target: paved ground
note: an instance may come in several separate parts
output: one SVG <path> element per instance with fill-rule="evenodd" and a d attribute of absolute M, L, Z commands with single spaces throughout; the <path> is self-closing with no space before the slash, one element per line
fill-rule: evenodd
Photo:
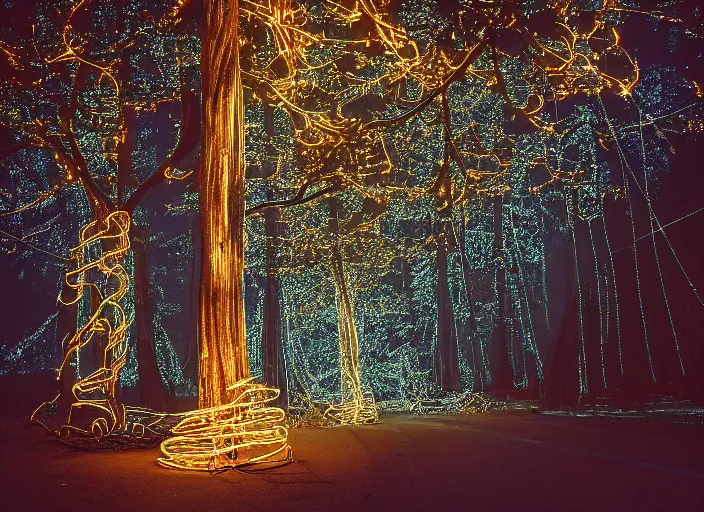
<path fill-rule="evenodd" d="M 275 471 L 255 474 L 230 473 L 214 475 L 167 470 L 156 465 L 157 450 L 102 452 L 75 452 L 45 438 L 40 429 L 22 429 L 22 420 L 0 419 L 1 491 L 3 510 L 136 510 L 236 510 L 365 510 L 523 510 L 619 510 L 704 510 L 704 426 L 662 422 L 640 423 L 631 420 L 577 419 L 549 417 L 530 413 L 498 412 L 474 417 L 435 416 L 431 417 L 391 416 L 374 426 L 292 430 L 290 437 L 295 463 Z"/>

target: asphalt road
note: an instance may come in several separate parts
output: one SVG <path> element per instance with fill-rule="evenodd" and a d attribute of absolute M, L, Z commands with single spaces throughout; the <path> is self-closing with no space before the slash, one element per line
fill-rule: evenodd
<path fill-rule="evenodd" d="M 3 510 L 92 510 L 96 512 L 115 510 L 180 510 L 209 511 L 290 510 L 323 511 L 346 510 L 468 510 L 479 511 L 618 510 L 691 510 L 704 511 L 704 426 L 662 422 L 645 423 L 630 420 L 578 419 L 552 417 L 522 412 L 496 412 L 479 416 L 387 416 L 374 426 L 294 429 L 290 434 L 295 463 L 272 471 L 248 474 L 233 471 L 217 475 L 167 470 L 157 465 L 158 449 L 79 453 L 47 439 L 40 429 L 24 429 L 22 420 L 0 419 L 1 480 Z"/>

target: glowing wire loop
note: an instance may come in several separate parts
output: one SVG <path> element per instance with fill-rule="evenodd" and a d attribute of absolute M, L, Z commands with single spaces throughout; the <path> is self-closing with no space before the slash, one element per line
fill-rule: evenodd
<path fill-rule="evenodd" d="M 159 463 L 169 468 L 209 471 L 213 471 L 257 464 L 274 464 L 285 463 L 291 460 L 291 450 L 287 442 L 287 429 L 282 426 L 285 416 L 284 410 L 264 405 L 279 397 L 279 390 L 255 383 L 249 378 L 240 381 L 230 389 L 235 397 L 233 401 L 225 405 L 201 409 L 184 414 L 183 418 L 172 430 L 174 436 L 162 442 L 161 447 L 164 457 L 158 459 Z"/>

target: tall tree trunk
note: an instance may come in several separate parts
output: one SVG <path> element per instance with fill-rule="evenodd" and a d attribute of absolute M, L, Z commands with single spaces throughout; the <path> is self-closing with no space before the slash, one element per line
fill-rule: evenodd
<path fill-rule="evenodd" d="M 420 330 L 417 326 L 418 317 L 414 303 L 414 296 L 412 282 L 411 268 L 408 259 L 404 257 L 405 258 L 401 258 L 400 269 L 402 284 L 402 288 L 405 293 L 409 310 L 408 325 L 416 326 L 413 331 L 410 342 L 412 347 L 417 348 L 419 343 L 420 335 L 421 337 Z"/>
<path fill-rule="evenodd" d="M 466 331 L 469 335 L 470 361 L 472 365 L 473 379 L 473 392 L 481 391 L 484 387 L 485 382 L 484 367 L 483 348 L 477 332 L 477 323 L 471 295 L 471 269 L 467 253 L 466 244 L 466 218 L 464 204 L 461 208 L 462 217 L 460 225 L 459 242 L 459 249 L 461 257 L 463 280 L 468 316 L 468 323 Z"/>
<path fill-rule="evenodd" d="M 338 241 L 339 229 L 337 202 L 336 198 L 330 198 L 328 202 L 329 208 L 329 227 L 335 239 L 332 245 L 330 256 L 330 264 L 335 286 L 338 322 L 338 332 L 340 347 L 341 384 L 342 399 L 343 403 L 355 402 L 361 405 L 363 398 L 358 367 L 359 354 L 357 334 L 354 311 L 345 275 L 343 263 Z"/>
<path fill-rule="evenodd" d="M 577 196 L 574 190 L 565 189 L 565 193 L 571 195 L 567 203 L 565 223 L 568 227 L 566 246 L 566 254 L 564 268 L 564 281 L 566 305 L 557 339 L 555 356 L 546 391 L 546 397 L 549 404 L 553 407 L 575 406 L 580 400 L 581 388 L 580 376 L 582 359 L 580 345 L 580 319 L 579 284 L 577 280 L 578 261 L 574 256 L 576 249 L 576 238 L 575 213 L 577 206 Z"/>
<path fill-rule="evenodd" d="M 497 195 L 494 199 L 493 208 L 494 218 L 493 222 L 494 234 L 494 255 L 499 261 L 496 271 L 496 281 L 498 312 L 497 324 L 494 329 L 492 343 L 492 348 L 495 352 L 497 368 L 494 388 L 504 394 L 515 387 L 510 353 L 508 349 L 507 328 L 507 311 L 508 313 L 506 278 L 506 265 L 503 238 L 503 209 L 504 195 Z"/>
<path fill-rule="evenodd" d="M 567 302 L 557 340 L 556 352 L 553 364 L 553 368 L 546 389 L 546 398 L 551 407 L 575 406 L 579 400 L 579 343 L 578 320 L 578 299 L 576 289 L 570 282 L 570 275 L 565 277 L 567 290 L 565 295 Z M 565 274 L 570 273 L 573 269 L 573 265 L 569 263 L 572 259 L 568 258 L 565 267 Z M 571 281 L 575 282 L 573 276 Z"/>
<path fill-rule="evenodd" d="M 151 333 L 153 329 L 153 310 L 149 298 L 148 265 L 145 236 L 145 230 L 133 227 L 131 241 L 134 264 L 134 298 L 135 316 L 137 331 L 137 354 L 141 404 L 146 407 L 158 411 L 166 411 L 165 390 L 155 357 L 155 350 Z"/>
<path fill-rule="evenodd" d="M 201 291 L 199 313 L 199 407 L 222 406 L 230 400 L 228 388 L 249 375 L 245 328 L 243 279 L 244 263 L 244 140 L 242 88 L 239 65 L 238 30 L 238 0 L 203 0 L 206 28 L 201 54 L 203 110 L 203 155 L 199 177 L 199 204 L 202 240 L 201 255 Z"/>
<path fill-rule="evenodd" d="M 280 283 L 278 275 L 276 256 L 280 214 L 278 208 L 270 208 L 265 211 L 265 231 L 267 239 L 266 265 L 267 270 L 263 314 L 263 328 L 262 337 L 263 351 L 264 381 L 268 385 L 279 389 L 281 393 L 278 399 L 278 405 L 286 407 L 288 402 L 285 361 L 281 336 L 281 303 Z"/>
<path fill-rule="evenodd" d="M 566 307 L 563 316 L 556 344 L 556 352 L 546 390 L 546 398 L 551 407 L 575 406 L 579 401 L 579 372 L 580 355 L 579 336 L 579 307 L 573 254 L 574 237 L 573 232 L 569 232 L 567 242 L 567 254 L 564 267 L 565 274 L 564 279 Z"/>
<path fill-rule="evenodd" d="M 448 233 L 449 223 L 441 221 L 437 227 L 438 231 L 436 236 L 437 246 L 437 286 L 438 316 L 437 339 L 435 355 L 435 373 L 436 381 L 443 391 L 461 391 L 457 338 L 452 302 L 449 291 L 448 278 L 448 250 L 450 242 L 450 238 Z"/>

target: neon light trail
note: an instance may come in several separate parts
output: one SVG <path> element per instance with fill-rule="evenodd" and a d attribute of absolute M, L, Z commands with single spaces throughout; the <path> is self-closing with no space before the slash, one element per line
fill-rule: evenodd
<path fill-rule="evenodd" d="M 294 460 L 287 433 L 290 426 L 373 424 L 393 412 L 471 414 L 522 404 L 553 409 L 602 407 L 637 408 L 647 402 L 698 401 L 704 397 L 704 354 L 700 349 L 702 265 L 686 231 L 699 235 L 702 178 L 689 169 L 704 130 L 703 68 L 704 22 L 688 1 L 314 0 L 72 0 L 25 2 L 6 0 L 1 6 L 18 20 L 0 31 L 0 247 L 9 297 L 6 341 L 0 347 L 0 374 L 56 374 L 58 397 L 37 407 L 31 421 L 67 444 L 88 448 L 160 444 L 164 468 L 206 471 L 281 466 Z"/>

